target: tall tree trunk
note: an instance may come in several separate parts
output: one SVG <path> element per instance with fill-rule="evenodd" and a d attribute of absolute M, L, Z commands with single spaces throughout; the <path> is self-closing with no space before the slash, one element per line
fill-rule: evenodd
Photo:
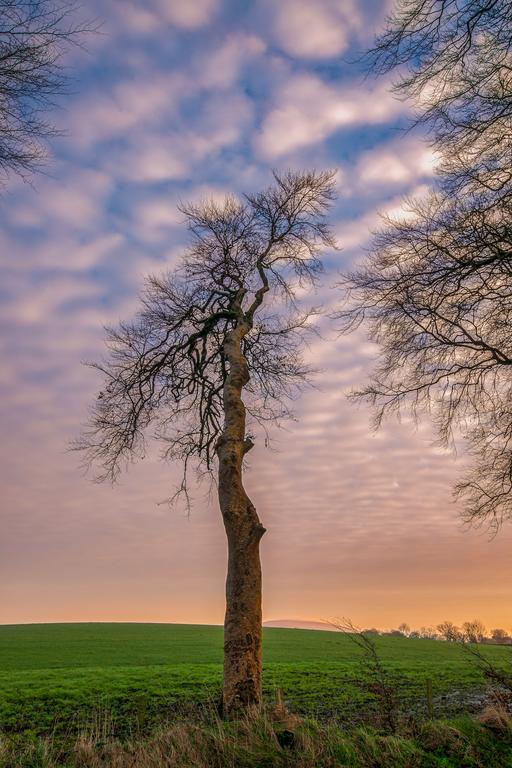
<path fill-rule="evenodd" d="M 223 705 L 225 713 L 241 708 L 259 705 L 261 700 L 262 638 L 261 573 L 259 543 L 265 531 L 243 486 L 242 475 L 243 456 L 252 448 L 252 443 L 245 435 L 245 409 L 242 399 L 242 390 L 249 380 L 248 366 L 241 347 L 243 338 L 250 328 L 250 324 L 242 321 L 225 336 L 224 354 L 229 367 L 223 391 L 225 420 L 223 432 L 216 446 L 219 463 L 219 500 L 228 542 L 228 564 L 226 584 L 226 610 L 224 628 L 224 672 Z"/>

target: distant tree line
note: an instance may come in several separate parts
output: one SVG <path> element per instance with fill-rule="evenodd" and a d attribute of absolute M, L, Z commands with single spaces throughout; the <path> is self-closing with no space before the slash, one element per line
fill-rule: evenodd
<path fill-rule="evenodd" d="M 381 630 L 374 628 L 364 630 L 364 634 L 392 637 L 406 637 L 412 639 L 430 639 L 451 642 L 481 643 L 507 645 L 512 645 L 512 635 L 502 628 L 494 628 L 487 631 L 486 627 L 479 619 L 463 622 L 461 628 L 450 621 L 444 621 L 435 626 L 423 626 L 418 629 L 413 629 L 406 623 L 401 623 L 397 628 L 388 630 Z"/>

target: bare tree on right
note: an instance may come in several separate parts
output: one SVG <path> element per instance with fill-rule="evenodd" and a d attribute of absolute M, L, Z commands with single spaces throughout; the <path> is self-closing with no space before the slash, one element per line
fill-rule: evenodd
<path fill-rule="evenodd" d="M 462 626 L 462 636 L 465 641 L 471 643 L 482 643 L 486 636 L 486 627 L 480 620 L 476 619 L 464 622 Z"/>
<path fill-rule="evenodd" d="M 459 627 L 455 626 L 453 622 L 449 621 L 444 621 L 437 625 L 437 630 L 440 637 L 448 642 L 455 642 L 460 641 L 462 637 L 462 633 Z"/>
<path fill-rule="evenodd" d="M 400 96 L 411 99 L 416 107 L 416 121 L 426 127 L 439 160 L 437 184 L 425 198 L 407 201 L 408 215 L 386 221 L 364 263 L 342 279 L 346 302 L 338 314 L 345 332 L 365 323 L 369 336 L 379 346 L 379 358 L 369 382 L 355 394 L 373 405 L 376 427 L 387 413 L 408 407 L 416 417 L 425 411 L 432 416 L 442 443 L 449 444 L 455 433 L 463 435 L 473 462 L 455 489 L 464 502 L 464 520 L 488 524 L 495 530 L 512 515 L 512 51 L 512 6 L 508 0 L 476 0 L 460 3 L 450 0 L 400 0 L 369 56 L 373 72 L 399 72 L 395 88 Z"/>

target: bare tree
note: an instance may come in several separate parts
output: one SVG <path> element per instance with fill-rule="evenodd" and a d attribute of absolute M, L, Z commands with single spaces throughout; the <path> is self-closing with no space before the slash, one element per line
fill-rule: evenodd
<path fill-rule="evenodd" d="M 456 428 L 465 439 L 474 462 L 455 490 L 465 501 L 465 519 L 471 522 L 486 522 L 495 528 L 512 515 L 512 380 L 511 376 L 512 268 L 512 7 L 508 0 L 475 0 L 461 4 L 452 0 L 400 0 L 369 57 L 375 71 L 382 73 L 401 68 L 396 90 L 416 103 L 418 121 L 429 130 L 431 141 L 441 160 L 435 189 L 421 200 L 407 201 L 408 216 L 386 221 L 364 263 L 341 281 L 349 301 L 339 313 L 344 331 L 365 322 L 371 339 L 379 345 L 380 355 L 370 382 L 356 394 L 372 403 L 377 426 L 387 412 L 409 406 L 415 416 L 426 411 L 432 414 L 442 444 L 450 443 Z"/>
<path fill-rule="evenodd" d="M 420 639 L 428 639 L 435 640 L 439 637 L 438 633 L 434 627 L 428 627 L 422 626 L 418 632 Z"/>
<path fill-rule="evenodd" d="M 456 642 L 461 640 L 462 636 L 461 630 L 455 625 L 450 621 L 444 621 L 439 624 L 436 629 L 441 637 L 445 640 L 449 642 Z"/>
<path fill-rule="evenodd" d="M 186 489 L 186 470 L 193 459 L 208 470 L 217 469 L 219 502 L 228 540 L 228 561 L 224 647 L 224 707 L 227 712 L 238 706 L 258 705 L 261 694 L 261 575 L 259 544 L 265 530 L 242 484 L 243 459 L 254 444 L 246 429 L 246 411 L 255 422 L 274 421 L 290 414 L 285 401 L 307 380 L 310 370 L 301 359 L 301 346 L 314 310 L 299 311 L 295 290 L 314 286 L 321 268 L 319 247 L 335 246 L 324 216 L 334 197 L 334 176 L 332 172 L 275 173 L 275 184 L 259 194 L 246 196 L 242 203 L 230 197 L 221 206 L 213 202 L 183 207 L 193 242 L 175 272 L 148 280 L 142 299 L 142 308 L 135 320 L 108 331 L 109 359 L 96 366 L 104 375 L 105 384 L 92 411 L 90 426 L 80 443 L 89 460 L 101 465 L 100 476 L 115 479 L 125 461 L 144 453 L 146 430 L 153 425 L 157 436 L 165 442 L 165 457 L 184 461 L 185 474 L 182 489 Z"/>
<path fill-rule="evenodd" d="M 67 82 L 67 75 L 62 60 L 64 54 L 71 44 L 79 44 L 83 32 L 92 31 L 95 25 L 85 25 L 77 20 L 77 7 L 75 3 L 64 0 L 0 0 L 0 176 L 7 177 L 11 172 L 23 176 L 40 168 L 46 157 L 45 140 L 59 133 L 52 122 L 45 116 L 57 94 L 62 92 Z"/>
<path fill-rule="evenodd" d="M 512 639 L 504 628 L 495 628 L 490 630 L 490 636 L 493 643 L 498 644 L 510 644 L 512 641 Z"/>
<path fill-rule="evenodd" d="M 415 203 L 413 220 L 394 221 L 375 238 L 374 247 L 365 264 L 348 276 L 345 283 L 352 302 L 341 314 L 346 331 L 365 320 L 371 338 L 379 345 L 380 356 L 370 382 L 356 394 L 374 405 L 376 427 L 387 413 L 409 406 L 415 418 L 423 411 L 431 413 L 443 445 L 450 442 L 454 426 L 461 431 L 475 460 L 471 469 L 457 487 L 457 492 L 466 499 L 465 518 L 470 521 L 485 520 L 495 527 L 512 515 L 512 423 L 511 394 L 512 337 L 509 332 L 512 322 L 512 196 L 505 204 L 478 211 L 472 210 L 466 201 L 455 199 L 449 203 L 434 192 L 429 201 Z"/>
<path fill-rule="evenodd" d="M 512 11 L 509 0 L 472 0 L 466 3 L 455 0 L 397 0 L 394 10 L 386 20 L 385 28 L 368 55 L 370 71 L 382 74 L 396 71 L 395 91 L 400 97 L 412 99 L 416 107 L 416 117 L 430 132 L 434 145 L 442 154 L 443 177 L 448 171 L 458 176 L 462 170 L 471 169 L 474 182 L 497 189 L 511 182 L 511 144 L 510 121 L 512 117 Z"/>
<path fill-rule="evenodd" d="M 411 628 L 410 627 L 406 622 L 402 622 L 397 628 L 400 633 L 406 637 L 408 637 L 409 636 L 411 632 Z"/>
<path fill-rule="evenodd" d="M 486 634 L 486 628 L 480 620 L 475 619 L 471 621 L 464 622 L 462 626 L 462 637 L 466 642 L 475 643 L 481 643 L 484 641 Z"/>

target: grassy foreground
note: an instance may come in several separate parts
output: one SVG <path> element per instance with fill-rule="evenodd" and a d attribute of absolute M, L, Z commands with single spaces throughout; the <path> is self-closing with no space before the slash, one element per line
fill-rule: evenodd
<path fill-rule="evenodd" d="M 42 736 L 53 732 L 77 733 L 93 721 L 98 711 L 109 712 L 120 736 L 131 733 L 135 727 L 148 730 L 165 717 L 189 704 L 214 703 L 219 699 L 222 673 L 222 628 L 213 626 L 158 624 L 52 624 L 0 626 L 0 730 L 7 734 L 23 733 Z M 287 705 L 296 712 L 324 719 L 334 716 L 349 723 L 368 707 L 368 695 L 360 685 L 364 675 L 359 651 L 347 637 L 339 633 L 269 628 L 264 631 L 264 691 L 267 702 L 273 700 L 276 688 L 284 690 Z M 396 678 L 403 710 L 425 708 L 425 681 L 429 677 L 433 682 L 436 717 L 466 710 L 455 695 L 482 685 L 480 674 L 470 665 L 459 647 L 443 642 L 397 638 L 377 638 L 376 642 L 383 664 Z M 510 658 L 510 649 L 489 645 L 484 651 L 498 665 Z"/>
<path fill-rule="evenodd" d="M 512 764 L 512 724 L 509 718 L 499 711 L 484 724 L 467 718 L 451 721 L 431 721 L 418 724 L 399 734 L 381 733 L 368 727 L 360 726 L 347 731 L 334 724 L 321 724 L 312 720 L 301 720 L 292 725 L 275 722 L 269 714 L 226 723 L 213 716 L 194 722 L 178 720 L 156 729 L 149 735 L 138 736 L 122 741 L 109 737 L 107 721 L 100 730 L 84 732 L 73 740 L 68 741 L 37 738 L 30 741 L 0 738 L 0 768 L 272 768 L 455 768 L 510 768 Z"/>
<path fill-rule="evenodd" d="M 465 716 L 452 719 L 427 719 L 425 709 L 426 679 L 431 681 L 434 692 L 434 714 L 440 718 L 450 709 L 461 712 L 468 710 L 466 698 L 453 699 L 454 692 L 475 691 L 484 681 L 459 646 L 446 643 L 398 638 L 376 638 L 378 652 L 401 708 L 393 725 L 378 715 L 383 700 L 373 695 L 359 649 L 341 633 L 269 628 L 264 631 L 264 691 L 267 703 L 263 713 L 231 721 L 220 720 L 216 707 L 221 691 L 222 661 L 222 631 L 221 627 L 161 624 L 55 624 L 0 627 L 0 768 L 284 768 L 512 768 L 512 722 L 504 710 L 490 707 L 480 720 Z M 495 646 L 482 649 L 496 666 L 507 666 L 511 650 Z M 271 706 L 277 688 L 284 690 L 288 712 Z"/>

